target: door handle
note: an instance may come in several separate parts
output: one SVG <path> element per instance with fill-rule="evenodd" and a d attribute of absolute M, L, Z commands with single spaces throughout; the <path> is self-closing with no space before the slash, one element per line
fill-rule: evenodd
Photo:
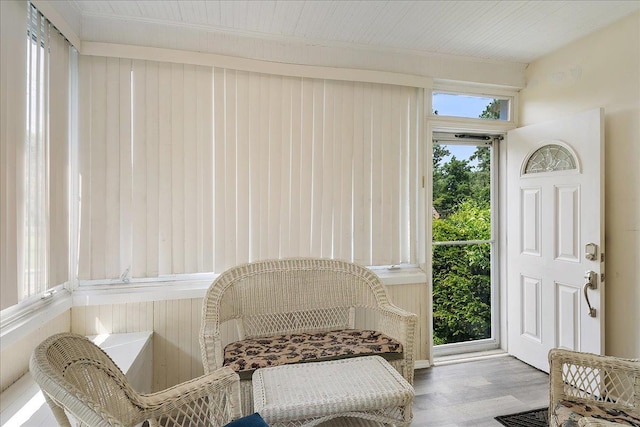
<path fill-rule="evenodd" d="M 584 295 L 589 311 L 588 313 L 590 317 L 596 317 L 596 309 L 591 306 L 588 295 L 588 289 L 597 289 L 597 274 L 593 271 L 589 270 L 585 272 L 584 278 L 586 282 L 583 287 L 583 291 Z"/>

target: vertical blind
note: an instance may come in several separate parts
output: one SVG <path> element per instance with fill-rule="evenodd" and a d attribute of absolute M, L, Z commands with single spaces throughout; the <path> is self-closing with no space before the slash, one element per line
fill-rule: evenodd
<path fill-rule="evenodd" d="M 211 68 L 110 58 L 81 56 L 79 70 L 80 87 L 79 150 L 80 182 L 81 186 L 79 279 L 86 279 L 155 277 L 162 275 L 213 271 L 213 208 L 212 73 Z"/>
<path fill-rule="evenodd" d="M 200 272 L 220 272 L 236 264 L 260 259 L 299 256 L 315 256 L 352 260 L 369 266 L 416 262 L 419 127 L 421 123 L 422 91 L 418 88 L 390 85 L 280 76 L 209 67 L 84 56 L 80 60 L 80 172 L 81 176 L 80 279 L 125 279 Z"/>
<path fill-rule="evenodd" d="M 68 145 L 69 125 L 68 119 L 69 93 L 69 44 L 45 18 L 29 3 L 6 2 L 3 6 L 2 80 L 3 102 L 1 142 L 2 146 L 2 196 L 0 203 L 2 218 L 0 229 L 2 243 L 1 270 L 2 308 L 8 307 L 30 296 L 39 294 L 54 286 L 67 282 L 69 275 L 69 225 L 68 221 L 69 197 Z"/>

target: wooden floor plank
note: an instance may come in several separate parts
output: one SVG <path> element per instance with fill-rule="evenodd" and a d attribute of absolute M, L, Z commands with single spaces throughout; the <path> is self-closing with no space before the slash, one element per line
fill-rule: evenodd
<path fill-rule="evenodd" d="M 547 406 L 549 397 L 548 375 L 509 356 L 501 356 L 475 361 L 434 366 L 430 368 L 416 370 L 414 385 L 416 394 L 413 407 L 414 418 L 412 426 L 447 427 L 498 427 L 502 425 L 494 420 L 495 416 L 535 409 Z M 6 399 L 2 399 L 2 413 L 0 417 L 3 425 L 10 418 Z M 24 425 L 42 425 L 39 416 L 33 416 L 30 422 Z M 19 384 L 15 384 L 16 391 L 20 388 Z M 31 382 L 32 387 L 36 387 L 35 383 Z"/>
<path fill-rule="evenodd" d="M 495 416 L 535 409 L 548 406 L 549 394 L 549 375 L 510 356 L 501 356 L 475 361 L 432 366 L 431 368 L 416 370 L 414 385 L 416 395 L 413 408 L 414 418 L 412 426 L 447 427 L 496 427 L 502 425 L 494 420 Z"/>

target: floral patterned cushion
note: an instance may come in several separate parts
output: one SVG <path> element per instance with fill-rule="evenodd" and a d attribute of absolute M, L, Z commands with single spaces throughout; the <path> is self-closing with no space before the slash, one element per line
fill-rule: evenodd
<path fill-rule="evenodd" d="M 602 420 L 616 423 L 622 426 L 627 426 L 640 427 L 640 416 L 620 410 L 609 409 L 593 404 L 585 404 L 562 400 L 557 403 L 551 415 L 555 425 L 562 427 L 578 427 L 580 419 L 584 417 L 589 417 L 593 419 Z"/>
<path fill-rule="evenodd" d="M 579 420 L 578 425 L 580 427 L 619 427 L 620 424 L 590 417 L 584 417 Z"/>
<path fill-rule="evenodd" d="M 403 349 L 400 342 L 380 332 L 369 330 L 348 329 L 324 332 L 289 334 L 247 339 L 228 344 L 224 350 L 224 364 L 240 374 L 241 379 L 248 379 L 256 368 L 305 362 L 320 361 L 375 354 L 383 356 L 388 360 L 401 358 Z"/>

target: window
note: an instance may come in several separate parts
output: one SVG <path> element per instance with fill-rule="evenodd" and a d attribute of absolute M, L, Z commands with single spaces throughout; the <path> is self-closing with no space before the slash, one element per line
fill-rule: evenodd
<path fill-rule="evenodd" d="M 524 173 L 528 174 L 548 172 L 567 170 L 572 170 L 577 168 L 575 157 L 573 155 L 568 149 L 558 144 L 547 144 L 534 152 L 527 160 Z"/>
<path fill-rule="evenodd" d="M 454 134 L 434 133 L 433 146 L 432 275 L 433 279 L 433 331 L 435 352 L 440 355 L 461 351 L 460 346 L 472 342 L 491 347 L 496 345 L 495 335 L 497 306 L 496 302 L 494 258 L 496 251 L 495 227 L 493 223 L 493 176 L 495 152 L 499 136 L 458 133 Z"/>
<path fill-rule="evenodd" d="M 12 87 L 7 86 L 7 91 L 15 91 L 3 98 L 16 103 L 10 111 L 2 111 L 7 124 L 7 131 L 2 133 L 3 168 L 3 181 L 13 185 L 4 188 L 1 202 L 2 224 L 2 304 L 3 309 L 38 295 L 67 281 L 69 276 L 68 170 L 69 90 L 70 45 L 34 6 L 28 3 L 15 10 L 7 8 L 7 12 L 15 15 L 12 20 L 20 23 L 20 35 L 24 37 L 25 16 L 27 26 L 26 39 L 21 42 L 12 34 L 3 33 L 3 51 L 8 50 L 12 56 L 10 61 L 2 55 Z M 18 31 L 18 25 L 3 20 L 3 26 L 11 26 L 13 31 Z"/>
<path fill-rule="evenodd" d="M 87 56 L 80 56 L 80 174 L 82 178 L 79 277 L 82 282 L 137 280 L 223 271 L 232 266 L 259 259 L 310 256 L 352 260 L 365 265 L 417 264 L 418 248 L 417 214 L 419 128 L 423 91 L 415 87 L 282 76 L 212 67 Z"/>
<path fill-rule="evenodd" d="M 49 178 L 47 172 L 49 160 L 49 142 L 47 133 L 48 113 L 45 108 L 48 95 L 49 59 L 49 34 L 46 21 L 33 6 L 29 10 L 27 34 L 27 118 L 24 157 L 25 176 L 24 189 L 24 243 L 23 252 L 24 278 L 21 299 L 46 290 L 48 263 L 47 251 L 48 241 L 46 219 L 49 211 L 47 190 Z"/>
<path fill-rule="evenodd" d="M 453 93 L 439 92 L 434 92 L 432 99 L 433 114 L 440 116 L 448 116 L 466 118 L 474 118 L 505 121 L 509 120 L 510 100 L 507 98 L 480 96 Z"/>

